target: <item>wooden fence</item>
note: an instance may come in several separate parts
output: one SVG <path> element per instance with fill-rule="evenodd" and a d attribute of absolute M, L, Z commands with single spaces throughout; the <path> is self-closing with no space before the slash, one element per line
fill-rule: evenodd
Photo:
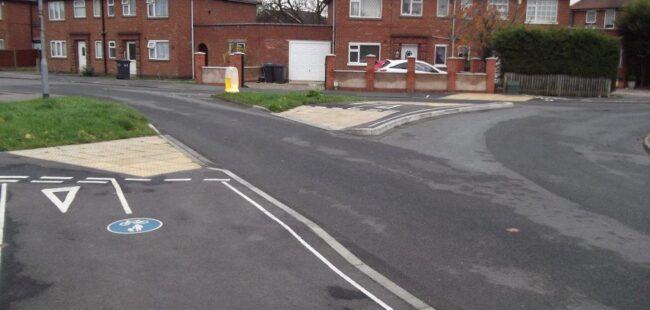
<path fill-rule="evenodd" d="M 17 50 L 0 50 L 0 68 L 7 68 L 30 67 L 34 67 L 37 65 L 37 61 L 39 52 L 38 50 Z"/>
<path fill-rule="evenodd" d="M 588 97 L 609 97 L 611 89 L 611 80 L 606 78 L 590 78 L 562 75 L 530 75 L 510 73 L 506 73 L 504 83 L 507 88 L 508 81 L 516 81 L 520 82 L 520 91 L 527 94 L 547 96 L 565 96 Z"/>

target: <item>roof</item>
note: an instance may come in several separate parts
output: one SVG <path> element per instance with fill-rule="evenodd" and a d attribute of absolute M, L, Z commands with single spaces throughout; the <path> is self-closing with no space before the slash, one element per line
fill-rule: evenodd
<path fill-rule="evenodd" d="M 578 10 L 599 9 L 622 8 L 627 1 L 628 0 L 582 0 L 571 6 L 571 10 Z"/>

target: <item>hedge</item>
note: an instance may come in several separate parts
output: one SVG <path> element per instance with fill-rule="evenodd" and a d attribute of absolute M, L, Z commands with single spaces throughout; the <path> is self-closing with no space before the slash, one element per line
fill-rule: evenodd
<path fill-rule="evenodd" d="M 508 28 L 496 33 L 493 40 L 493 45 L 501 61 L 502 72 L 508 72 L 526 74 L 561 74 L 585 77 L 607 77 L 615 81 L 619 62 L 619 41 L 595 30 L 585 29 L 542 29 Z"/>

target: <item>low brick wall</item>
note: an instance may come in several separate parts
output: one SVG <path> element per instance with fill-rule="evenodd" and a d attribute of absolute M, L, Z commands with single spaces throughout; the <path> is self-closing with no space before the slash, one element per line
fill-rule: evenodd
<path fill-rule="evenodd" d="M 366 71 L 341 70 L 334 71 L 336 76 L 335 80 L 335 84 L 338 84 L 338 89 L 357 89 L 366 90 Z"/>
<path fill-rule="evenodd" d="M 204 84 L 219 85 L 223 85 L 225 80 L 225 73 L 227 67 L 202 67 L 202 80 Z"/>
<path fill-rule="evenodd" d="M 418 91 L 447 91 L 447 84 L 448 78 L 447 74 L 440 74 L 420 73 L 416 73 L 415 90 Z"/>
<path fill-rule="evenodd" d="M 486 74 L 482 73 L 458 73 L 456 77 L 456 91 L 473 92 L 486 92 Z"/>
<path fill-rule="evenodd" d="M 406 91 L 407 87 L 406 78 L 406 74 L 402 73 L 375 72 L 374 77 L 374 88 L 377 90 L 387 90 L 389 91 L 402 90 Z"/>

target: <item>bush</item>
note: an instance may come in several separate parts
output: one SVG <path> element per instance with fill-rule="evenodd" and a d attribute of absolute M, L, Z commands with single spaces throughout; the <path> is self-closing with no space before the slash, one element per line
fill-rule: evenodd
<path fill-rule="evenodd" d="M 583 29 L 556 29 L 546 30 L 542 29 L 508 28 L 496 33 L 493 42 L 495 48 L 500 58 L 502 66 L 502 72 L 508 72 L 526 74 L 561 74 L 584 77 L 605 77 L 615 80 L 619 61 L 619 48 L 617 40 L 595 30 Z"/>
<path fill-rule="evenodd" d="M 85 76 L 94 76 L 95 72 L 93 67 L 89 65 L 87 65 L 82 68 L 82 75 Z"/>

